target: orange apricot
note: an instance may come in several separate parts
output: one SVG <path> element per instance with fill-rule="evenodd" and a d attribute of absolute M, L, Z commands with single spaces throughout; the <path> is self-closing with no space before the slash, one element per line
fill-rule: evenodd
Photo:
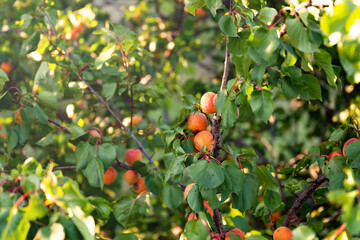
<path fill-rule="evenodd" d="M 134 191 L 139 194 L 147 190 L 146 187 L 145 182 L 145 178 L 143 177 L 139 178 L 138 180 L 133 186 Z"/>
<path fill-rule="evenodd" d="M 330 153 L 329 156 L 329 160 L 338 155 L 342 156 L 342 154 L 338 151 L 334 151 Z"/>
<path fill-rule="evenodd" d="M 196 183 L 191 183 L 187 185 L 184 191 L 184 198 L 186 199 L 188 195 L 188 194 L 191 189 L 195 184 Z"/>
<path fill-rule="evenodd" d="M 128 149 L 125 154 L 125 158 L 128 164 L 132 166 L 133 165 L 135 161 L 141 161 L 142 157 L 142 154 L 140 150 L 138 149 Z"/>
<path fill-rule="evenodd" d="M 124 177 L 125 181 L 130 185 L 132 185 L 136 183 L 138 181 L 139 177 L 137 172 L 133 170 L 129 170 L 125 172 Z"/>
<path fill-rule="evenodd" d="M 240 237 L 241 239 L 245 239 L 245 235 L 243 231 L 238 228 L 236 228 L 232 230 L 227 234 L 230 235 L 234 235 Z M 228 239 L 230 239 L 229 235 L 228 237 L 227 235 Z M 227 239 L 226 237 L 225 239 Z"/>
<path fill-rule="evenodd" d="M 212 218 L 213 214 L 213 211 L 210 206 L 209 207 L 208 201 L 204 201 L 203 204 L 205 208 L 207 213 L 209 213 L 209 214 Z"/>
<path fill-rule="evenodd" d="M 187 128 L 190 130 L 194 132 L 202 131 L 206 129 L 207 127 L 207 120 L 205 115 L 201 113 L 197 113 L 195 116 L 194 113 L 191 113 L 187 121 Z"/>
<path fill-rule="evenodd" d="M 214 140 L 213 136 L 210 132 L 206 131 L 201 131 L 195 135 L 194 141 L 194 145 L 197 150 L 202 151 L 203 147 L 205 146 L 207 150 L 207 152 L 210 152 L 213 147 Z"/>
<path fill-rule="evenodd" d="M 201 18 L 205 17 L 206 13 L 206 11 L 202 8 L 198 8 L 200 9 L 196 9 L 195 12 L 195 16 L 199 17 L 197 18 Z"/>
<path fill-rule="evenodd" d="M 204 113 L 216 113 L 215 105 L 215 101 L 218 95 L 212 92 L 207 92 L 201 97 L 200 102 L 201 107 Z"/>
<path fill-rule="evenodd" d="M 346 141 L 343 147 L 343 154 L 346 158 L 347 157 L 346 152 L 345 153 L 346 148 L 350 143 L 359 140 L 356 138 L 350 138 L 350 139 Z"/>
<path fill-rule="evenodd" d="M 271 215 L 271 222 L 265 223 L 265 226 L 270 226 L 275 224 L 277 220 L 281 217 L 281 212 L 279 211 L 275 211 L 277 212 L 272 212 Z"/>
<path fill-rule="evenodd" d="M 292 238 L 292 231 L 288 228 L 283 226 L 278 228 L 277 228 L 274 233 L 273 235 L 273 239 L 276 240 L 291 240 Z"/>
<path fill-rule="evenodd" d="M 20 111 L 20 107 L 19 109 L 17 109 L 14 116 L 15 120 L 15 122 L 19 125 L 23 124 L 24 122 L 21 117 Z"/>
<path fill-rule="evenodd" d="M 11 72 L 12 68 L 12 64 L 9 62 L 4 61 L 4 62 L 1 63 L 0 68 L 7 74 L 9 74 Z"/>
<path fill-rule="evenodd" d="M 108 168 L 107 170 L 103 175 L 104 184 L 108 185 L 112 184 L 115 180 L 117 176 L 117 174 L 116 170 L 112 167 Z"/>
<path fill-rule="evenodd" d="M 135 126 L 141 121 L 142 121 L 143 118 L 142 117 L 138 115 L 134 115 L 132 118 L 132 122 L 133 126 Z"/>

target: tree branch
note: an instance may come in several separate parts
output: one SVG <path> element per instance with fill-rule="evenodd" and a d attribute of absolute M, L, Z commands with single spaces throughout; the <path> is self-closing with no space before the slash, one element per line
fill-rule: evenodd
<path fill-rule="evenodd" d="M 229 63 L 230 53 L 227 46 L 228 38 L 228 36 L 225 41 L 226 49 L 225 53 L 224 70 L 221 84 L 220 91 L 225 89 L 225 86 L 227 81 L 229 70 Z"/>
<path fill-rule="evenodd" d="M 104 106 L 107 110 L 115 119 L 118 123 L 130 136 L 133 139 L 140 149 L 148 159 L 151 164 L 153 164 L 153 160 L 152 158 L 145 149 L 143 145 L 136 137 L 133 132 L 122 123 L 122 121 L 115 113 L 110 107 L 108 103 L 99 95 L 85 79 L 83 79 L 78 69 L 77 68 L 77 73 L 76 73 L 78 77 L 87 87 L 90 91 L 90 92 L 94 94 Z M 52 25 L 42 7 L 42 13 L 46 21 L 50 27 L 52 34 L 58 38 L 56 34 L 54 26 Z M 66 50 L 65 49 L 65 54 L 71 64 L 75 66 L 73 59 L 70 57 Z"/>
<path fill-rule="evenodd" d="M 299 196 L 296 200 L 293 205 L 288 211 L 283 223 L 282 226 L 288 227 L 290 224 L 290 218 L 294 216 L 302 206 L 305 202 L 313 193 L 318 187 L 328 180 L 325 175 L 319 175 L 317 179 L 312 182 Z"/>

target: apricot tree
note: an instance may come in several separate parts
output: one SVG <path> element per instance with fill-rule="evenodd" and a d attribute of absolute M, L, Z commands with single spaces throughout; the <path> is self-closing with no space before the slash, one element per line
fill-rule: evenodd
<path fill-rule="evenodd" d="M 360 179 L 359 102 L 359 41 L 358 20 L 359 4 L 356 0 L 332 1 L 300 1 L 168 0 L 140 1 L 124 10 L 122 21 L 111 22 L 106 12 L 89 1 L 34 0 L 30 1 L 5 1 L 1 2 L 0 107 L 0 239 L 175 239 L 261 240 L 266 239 L 354 239 L 360 235 L 359 204 Z M 111 12 L 122 10 L 115 1 Z"/>

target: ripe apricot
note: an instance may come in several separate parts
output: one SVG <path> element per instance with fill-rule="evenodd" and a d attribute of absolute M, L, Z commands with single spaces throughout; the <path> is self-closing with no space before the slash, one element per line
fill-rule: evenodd
<path fill-rule="evenodd" d="M 92 135 L 92 137 L 96 138 L 100 138 L 101 136 L 101 134 L 96 130 L 93 129 L 88 132 Z"/>
<path fill-rule="evenodd" d="M 273 239 L 276 240 L 291 240 L 292 238 L 292 231 L 288 228 L 283 226 L 278 228 L 277 228 L 274 233 L 273 235 Z"/>
<path fill-rule="evenodd" d="M 7 61 L 3 62 L 2 62 L 0 66 L 1 69 L 7 74 L 9 74 L 11 72 L 12 68 L 12 64 L 9 62 L 5 62 Z"/>
<path fill-rule="evenodd" d="M 205 208 L 207 213 L 209 213 L 209 214 L 212 218 L 213 214 L 213 211 L 210 206 L 209 207 L 208 201 L 204 201 L 203 204 Z"/>
<path fill-rule="evenodd" d="M 188 194 L 191 189 L 195 184 L 196 183 L 191 183 L 187 185 L 184 191 L 184 198 L 186 199 L 188 195 Z"/>
<path fill-rule="evenodd" d="M 145 178 L 143 177 L 139 178 L 138 180 L 133 186 L 134 191 L 139 194 L 147 190 L 146 187 L 145 182 Z"/>
<path fill-rule="evenodd" d="M 198 8 L 200 9 L 196 9 L 195 12 L 195 16 L 199 17 L 197 18 L 201 18 L 205 17 L 206 13 L 206 11 L 202 8 Z"/>
<path fill-rule="evenodd" d="M 197 150 L 202 151 L 203 147 L 205 146 L 207 150 L 207 152 L 210 152 L 213 147 L 214 140 L 213 136 L 210 132 L 206 131 L 201 131 L 195 135 L 194 141 L 194 145 Z"/>
<path fill-rule="evenodd" d="M 141 161 L 142 157 L 142 154 L 140 150 L 138 149 L 128 149 L 125 154 L 125 158 L 128 164 L 132 166 L 133 165 L 135 161 Z"/>
<path fill-rule="evenodd" d="M 201 97 L 200 104 L 202 109 L 204 113 L 216 113 L 215 105 L 215 101 L 218 95 L 212 92 L 207 92 Z"/>
<path fill-rule="evenodd" d="M 341 156 L 342 154 L 338 151 L 334 151 L 329 154 L 329 159 L 331 159 L 336 156 L 339 155 Z"/>
<path fill-rule="evenodd" d="M 19 109 L 17 109 L 14 116 L 15 120 L 15 122 L 19 125 L 23 124 L 24 122 L 21 117 L 20 111 L 20 107 Z"/>
<path fill-rule="evenodd" d="M 243 231 L 238 228 L 236 228 L 232 230 L 227 234 L 229 235 L 233 235 L 238 236 L 242 239 L 245 239 L 245 235 Z M 230 237 L 228 236 L 224 239 L 230 239 Z"/>
<path fill-rule="evenodd" d="M 194 113 L 191 113 L 187 121 L 187 128 L 190 130 L 194 132 L 202 131 L 206 129 L 207 127 L 207 120 L 205 115 L 201 113 L 197 113 L 195 116 Z"/>
<path fill-rule="evenodd" d="M 104 184 L 108 185 L 112 184 L 115 180 L 117 176 L 117 174 L 116 170 L 112 167 L 108 168 L 107 170 L 103 175 Z"/>
<path fill-rule="evenodd" d="M 132 123 L 135 127 L 143 118 L 142 117 L 138 115 L 134 115 L 132 118 Z"/>
<path fill-rule="evenodd" d="M 279 211 L 275 211 L 277 212 L 272 212 L 271 215 L 271 222 L 265 223 L 265 226 L 270 226 L 275 224 L 277 220 L 281 217 L 281 212 Z"/>
<path fill-rule="evenodd" d="M 346 148 L 348 145 L 349 144 L 352 142 L 359 140 L 356 138 L 350 138 L 350 139 L 346 141 L 343 147 L 343 154 L 346 158 L 347 157 L 345 152 Z"/>
<path fill-rule="evenodd" d="M 138 181 L 139 177 L 137 172 L 133 170 L 129 170 L 125 172 L 124 177 L 125 181 L 130 185 L 132 185 L 136 183 Z"/>

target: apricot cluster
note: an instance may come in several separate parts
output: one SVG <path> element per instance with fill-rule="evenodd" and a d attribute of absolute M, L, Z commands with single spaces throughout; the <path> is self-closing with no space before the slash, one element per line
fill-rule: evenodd
<path fill-rule="evenodd" d="M 124 178 L 126 182 L 130 185 L 132 185 L 135 192 L 140 194 L 141 193 L 145 191 L 146 191 L 145 181 L 144 177 L 139 177 L 139 174 L 134 170 L 127 170 L 124 175 Z M 131 166 L 137 161 L 141 161 L 142 157 L 142 152 L 138 149 L 128 149 L 125 154 L 125 159 L 127 163 Z"/>
<path fill-rule="evenodd" d="M 202 152 L 204 151 L 204 147 L 206 148 L 206 152 L 210 152 L 213 148 L 214 138 L 210 131 L 208 131 L 208 123 L 206 115 L 204 113 L 210 113 L 208 114 L 216 113 L 215 105 L 215 101 L 218 95 L 212 92 L 207 92 L 201 97 L 200 101 L 200 105 L 201 109 L 203 113 L 197 113 L 194 112 L 189 115 L 187 122 L 187 128 L 196 134 L 188 137 L 188 139 L 192 140 L 194 145 L 195 150 Z"/>

